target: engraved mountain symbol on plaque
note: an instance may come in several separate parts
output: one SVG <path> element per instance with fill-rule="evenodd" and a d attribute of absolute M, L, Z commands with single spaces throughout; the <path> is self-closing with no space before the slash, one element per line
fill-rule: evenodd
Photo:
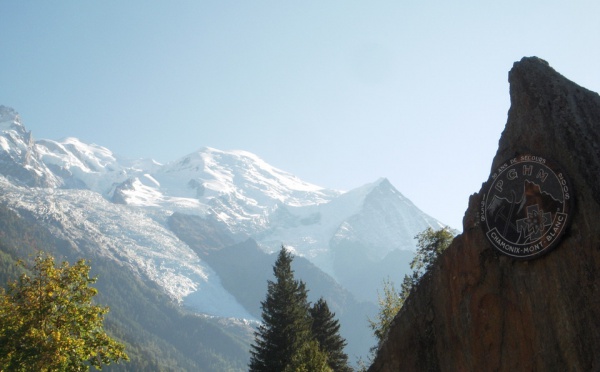
<path fill-rule="evenodd" d="M 561 210 L 561 202 L 554 198 L 550 193 L 543 191 L 538 184 L 525 180 L 523 184 L 523 189 L 519 198 L 513 191 L 512 198 L 501 197 L 495 194 L 487 208 L 488 213 L 487 217 L 506 239 L 517 244 L 525 244 L 537 239 L 541 236 L 546 228 L 551 225 L 555 212 Z"/>
<path fill-rule="evenodd" d="M 600 248 L 599 220 L 600 212 L 600 95 L 568 80 L 539 58 L 529 57 L 515 63 L 509 75 L 511 103 L 506 125 L 498 144 L 498 149 L 490 168 L 499 181 L 489 180 L 470 199 L 463 221 L 463 233 L 456 237 L 414 289 L 395 318 L 368 372 L 418 371 L 600 371 Z M 513 221 L 522 241 L 543 235 L 534 242 L 517 246 L 501 234 L 505 224 L 484 229 L 492 219 L 508 213 L 511 207 L 517 216 Z M 533 254 L 556 242 L 550 252 L 529 259 L 526 254 Z M 523 172 L 532 165 L 535 171 L 528 175 Z M 509 248 L 517 248 L 522 255 L 518 256 Z M 543 169 L 545 179 L 536 176 Z M 562 212 L 555 212 L 562 203 Z M 553 225 L 547 226 L 550 217 Z"/>

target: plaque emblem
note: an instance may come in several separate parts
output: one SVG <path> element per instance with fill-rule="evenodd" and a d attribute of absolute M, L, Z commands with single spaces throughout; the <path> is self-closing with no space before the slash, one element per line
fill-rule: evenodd
<path fill-rule="evenodd" d="M 495 248 L 504 254 L 516 258 L 529 259 L 546 253 L 557 245 L 569 222 L 572 205 L 572 191 L 565 173 L 553 163 L 542 157 L 530 155 L 520 155 L 503 163 L 491 176 L 481 204 L 480 222 L 488 239 Z"/>

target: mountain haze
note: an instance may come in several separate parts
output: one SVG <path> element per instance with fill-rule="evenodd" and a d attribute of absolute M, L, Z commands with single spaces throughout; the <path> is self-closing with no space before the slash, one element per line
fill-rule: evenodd
<path fill-rule="evenodd" d="M 422 212 L 384 178 L 346 192 L 316 186 L 272 166 L 253 154 L 243 151 L 223 151 L 205 147 L 170 163 L 161 164 L 149 159 L 123 159 L 102 146 L 85 143 L 76 138 L 57 140 L 35 140 L 22 124 L 15 110 L 0 105 L 0 203 L 21 218 L 39 226 L 70 247 L 68 256 L 95 257 L 133 275 L 144 283 L 149 283 L 187 312 L 222 318 L 256 320 L 260 318 L 259 304 L 264 297 L 274 258 L 272 254 L 285 244 L 298 256 L 295 269 L 299 277 L 307 283 L 312 301 L 324 296 L 341 320 L 343 336 L 347 338 L 350 357 L 365 355 L 373 341 L 365 319 L 374 314 L 378 288 L 387 276 L 399 284 L 406 272 L 415 247 L 414 236 L 426 228 L 443 226 L 440 222 Z"/>

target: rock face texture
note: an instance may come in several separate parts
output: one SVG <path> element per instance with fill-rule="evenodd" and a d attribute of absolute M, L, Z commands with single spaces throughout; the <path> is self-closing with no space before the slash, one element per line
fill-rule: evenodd
<path fill-rule="evenodd" d="M 493 173 L 506 159 L 522 154 L 533 154 L 557 161 L 570 179 L 575 201 L 570 224 L 561 241 L 551 252 L 532 260 L 516 260 L 497 252 L 488 241 L 481 227 L 478 212 L 487 182 L 480 192 L 471 196 L 463 222 L 463 234 L 457 237 L 409 298 L 397 317 L 368 372 L 399 371 L 600 371 L 600 249 L 600 96 L 566 79 L 539 58 L 530 57 L 515 63 L 509 74 L 511 105 L 506 126 L 491 168 Z"/>

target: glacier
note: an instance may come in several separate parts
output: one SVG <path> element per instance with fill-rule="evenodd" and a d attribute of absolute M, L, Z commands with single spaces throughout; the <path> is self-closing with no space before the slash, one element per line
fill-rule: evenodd
<path fill-rule="evenodd" d="M 384 178 L 349 191 L 332 190 L 306 182 L 291 174 L 272 166 L 252 153 L 240 150 L 226 151 L 205 147 L 169 163 L 161 164 L 151 159 L 127 159 L 117 156 L 107 148 L 70 137 L 60 140 L 34 139 L 21 123 L 16 111 L 0 105 L 0 183 L 4 192 L 0 200 L 19 212 L 37 220 L 83 250 L 88 249 L 120 262 L 123 266 L 156 283 L 176 301 L 199 312 L 214 315 L 252 319 L 251 315 L 221 286 L 219 278 L 203 260 L 168 229 L 167 218 L 175 212 L 198 216 L 219 223 L 239 241 L 253 238 L 265 252 L 275 252 L 283 244 L 307 259 L 342 284 L 359 267 L 370 267 L 362 275 L 385 277 L 388 273 L 380 270 L 396 251 L 411 252 L 415 250 L 414 236 L 428 227 L 438 228 L 445 225 L 421 211 Z M 358 298 L 374 301 L 376 287 L 355 294 Z M 404 268 L 393 271 L 397 278 L 409 264 L 399 262 Z"/>

